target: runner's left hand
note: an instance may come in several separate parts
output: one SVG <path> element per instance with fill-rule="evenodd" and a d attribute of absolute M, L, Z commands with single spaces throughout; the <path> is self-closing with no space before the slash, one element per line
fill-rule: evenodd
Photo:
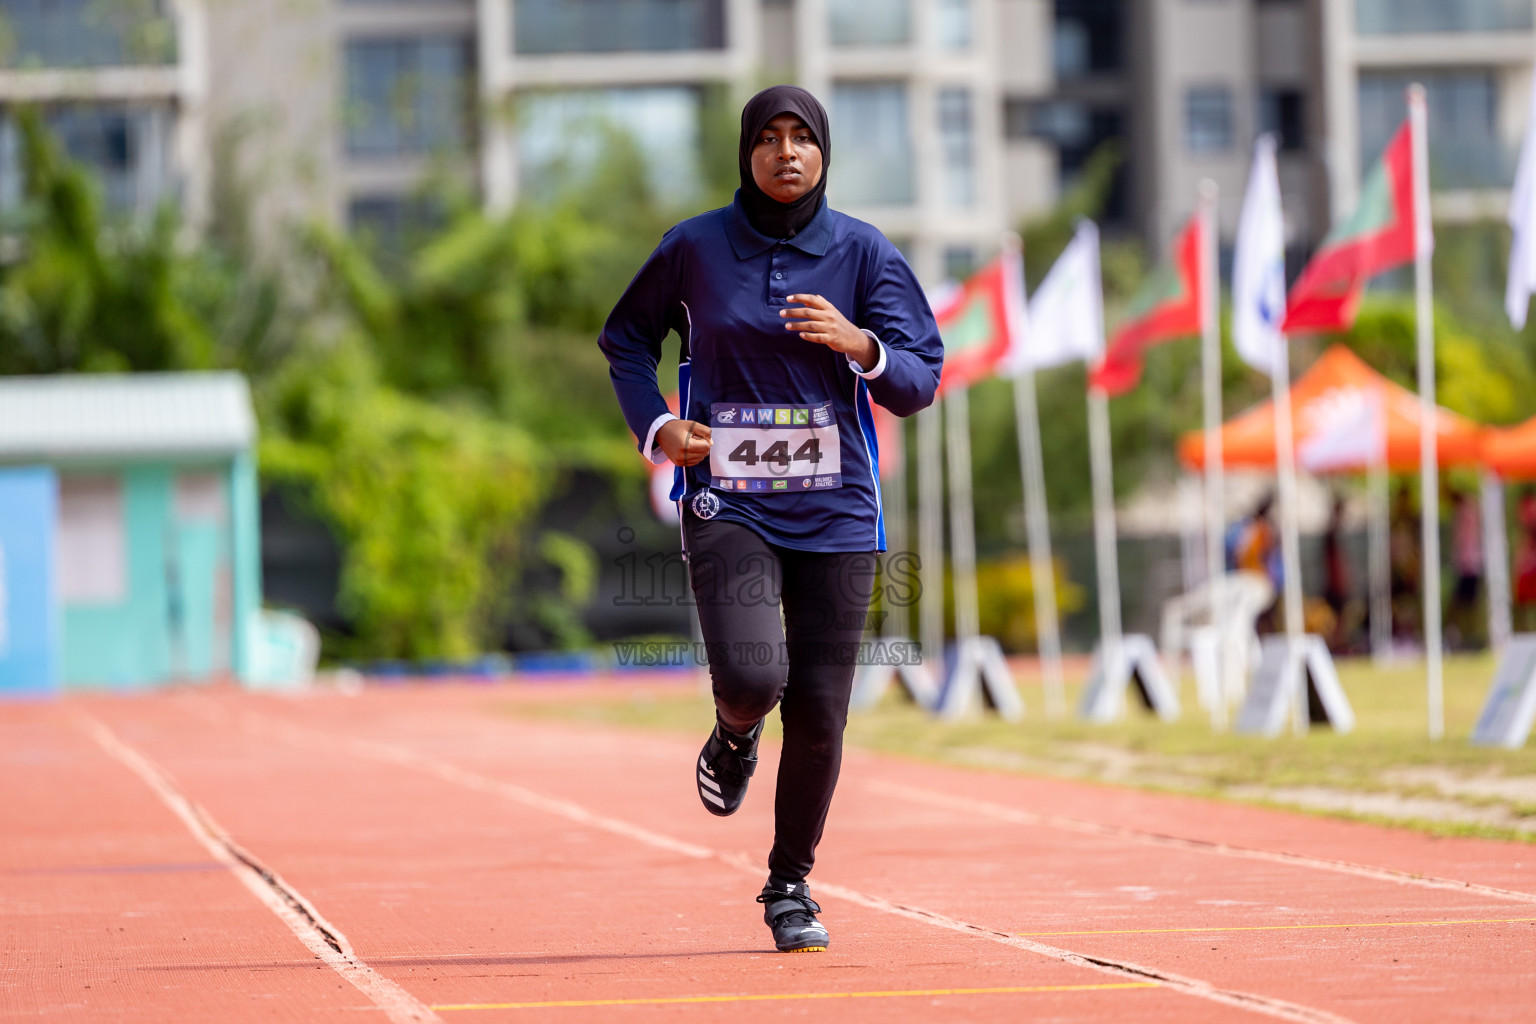
<path fill-rule="evenodd" d="M 819 295 L 807 294 L 795 294 L 788 297 L 788 301 L 802 303 L 803 307 L 781 310 L 780 316 L 786 318 L 802 318 L 785 324 L 786 330 L 799 332 L 802 339 L 824 345 L 853 359 L 865 371 L 872 370 L 880 358 L 877 343 L 868 335 L 850 323 L 832 303 Z"/>

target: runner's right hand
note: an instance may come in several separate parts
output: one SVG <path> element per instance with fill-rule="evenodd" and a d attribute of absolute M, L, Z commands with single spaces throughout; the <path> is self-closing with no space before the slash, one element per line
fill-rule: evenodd
<path fill-rule="evenodd" d="M 674 464 L 686 467 L 696 465 L 708 457 L 712 443 L 710 427 L 691 420 L 673 419 L 666 422 L 657 430 L 656 443 Z"/>

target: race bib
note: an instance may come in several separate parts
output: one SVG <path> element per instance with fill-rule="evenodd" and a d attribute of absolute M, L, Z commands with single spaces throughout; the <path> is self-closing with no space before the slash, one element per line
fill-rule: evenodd
<path fill-rule="evenodd" d="M 841 487 L 839 434 L 830 400 L 816 405 L 742 405 L 718 403 L 711 406 L 710 423 L 713 443 L 710 464 L 713 488 L 728 491 L 774 493 L 792 493 Z"/>

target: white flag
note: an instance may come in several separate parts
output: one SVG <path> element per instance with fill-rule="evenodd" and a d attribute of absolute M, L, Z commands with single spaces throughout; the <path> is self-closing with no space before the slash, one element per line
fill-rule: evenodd
<path fill-rule="evenodd" d="M 1528 125 L 1519 160 L 1508 219 L 1513 231 L 1513 237 L 1506 296 L 1506 308 L 1512 324 L 1518 331 L 1525 326 L 1530 296 L 1536 289 L 1536 76 L 1533 76 Z"/>
<path fill-rule="evenodd" d="M 1024 343 L 1015 355 L 1015 369 L 1041 369 L 1077 360 L 1094 361 L 1104 348 L 1103 309 L 1098 228 L 1087 219 L 1080 221 L 1075 236 L 1053 266 L 1028 304 L 1028 321 Z"/>
<path fill-rule="evenodd" d="M 1234 344 L 1239 355 L 1254 368 L 1271 375 L 1279 346 L 1285 342 L 1280 328 L 1285 316 L 1286 296 L 1285 263 L 1285 233 L 1273 135 L 1263 135 L 1258 141 L 1242 208 L 1236 239 L 1232 286 Z"/>

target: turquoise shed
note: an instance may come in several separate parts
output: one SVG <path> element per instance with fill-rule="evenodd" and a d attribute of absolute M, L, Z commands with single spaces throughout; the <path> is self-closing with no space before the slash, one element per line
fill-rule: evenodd
<path fill-rule="evenodd" d="M 261 597 L 258 496 L 254 459 L 256 425 L 247 382 L 236 372 L 0 377 L 0 466 L 51 466 L 58 478 L 55 578 L 61 625 L 60 676 L 65 687 L 139 688 L 171 682 L 251 677 Z"/>

